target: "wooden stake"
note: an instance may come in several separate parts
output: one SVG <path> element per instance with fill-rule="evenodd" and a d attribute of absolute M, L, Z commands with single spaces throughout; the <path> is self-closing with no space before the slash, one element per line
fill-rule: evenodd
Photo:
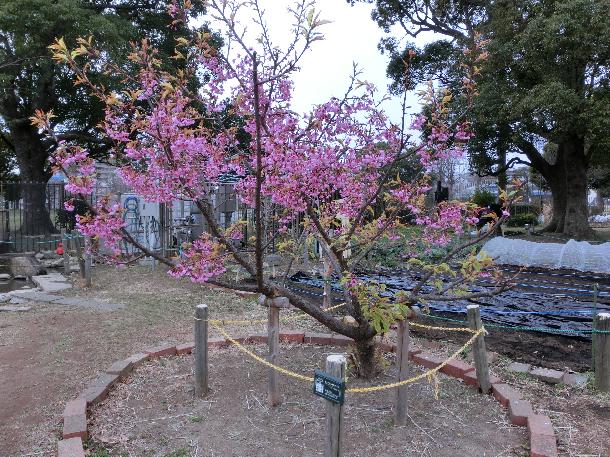
<path fill-rule="evenodd" d="M 323 308 L 330 307 L 332 305 L 331 286 L 332 269 L 332 265 L 330 261 L 325 254 L 323 257 L 324 278 L 323 301 Z"/>
<path fill-rule="evenodd" d="M 280 308 L 273 305 L 273 299 L 266 298 L 268 306 L 268 344 L 269 350 L 268 361 L 276 365 L 279 354 L 279 316 Z M 270 407 L 274 407 L 280 404 L 281 400 L 279 390 L 279 373 L 272 368 L 269 368 L 268 379 L 268 403 Z"/>
<path fill-rule="evenodd" d="M 482 393 L 489 393 L 491 390 L 491 386 L 486 348 L 483 333 L 476 338 L 476 339 L 473 345 L 473 353 L 479 389 Z M 482 328 L 482 324 L 479 305 L 467 305 L 467 311 L 468 321 L 470 329 L 477 331 Z"/>
<path fill-rule="evenodd" d="M 68 237 L 67 237 L 65 228 L 61 228 L 61 234 L 63 249 L 64 250 L 63 257 L 63 261 L 64 273 L 67 275 L 71 274 L 70 273 L 70 260 L 68 242 Z"/>
<path fill-rule="evenodd" d="M 83 255 L 83 250 L 81 244 L 81 239 L 80 235 L 76 232 L 73 231 L 72 234 L 75 238 L 75 245 L 81 278 L 85 279 L 85 261 Z"/>
<path fill-rule="evenodd" d="M 204 397 L 208 392 L 208 306 L 205 304 L 200 304 L 196 306 L 194 329 L 194 342 L 195 340 L 194 357 L 195 387 L 195 396 Z"/>
<path fill-rule="evenodd" d="M 594 358 L 595 356 L 595 385 L 597 389 L 603 392 L 610 392 L 610 333 L 593 333 L 593 346 L 595 349 Z M 599 332 L 610 332 L 610 313 L 600 313 L 595 316 L 593 323 L 593 328 Z"/>
<path fill-rule="evenodd" d="M 92 287 L 92 268 L 91 239 L 88 235 L 85 238 L 85 252 L 84 256 L 85 256 L 84 262 L 85 280 L 85 287 Z"/>
<path fill-rule="evenodd" d="M 397 338 L 397 364 L 399 372 L 398 377 L 399 382 L 407 379 L 409 374 L 408 355 L 410 340 L 409 324 L 406 318 L 398 323 Z M 406 425 L 407 419 L 407 413 L 408 385 L 398 386 L 396 390 L 395 421 L 394 422 L 396 426 L 402 426 Z"/>
<path fill-rule="evenodd" d="M 342 442 L 343 434 L 343 406 L 326 400 L 326 424 L 325 457 L 339 457 L 343 456 Z M 342 355 L 335 354 L 327 356 L 325 372 L 340 379 L 345 379 L 346 367 L 346 358 Z"/>

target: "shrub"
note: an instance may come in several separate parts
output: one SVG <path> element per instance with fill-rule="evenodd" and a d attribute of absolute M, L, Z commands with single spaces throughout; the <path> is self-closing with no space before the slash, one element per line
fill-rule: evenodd
<path fill-rule="evenodd" d="M 541 212 L 541 208 L 539 206 L 525 203 L 520 203 L 518 204 L 510 205 L 509 211 L 511 215 L 520 216 L 530 215 L 539 216 Z"/>
<path fill-rule="evenodd" d="M 496 196 L 492 192 L 485 190 L 478 190 L 472 195 L 471 201 L 480 207 L 486 207 L 492 204 L 496 203 Z"/>
<path fill-rule="evenodd" d="M 530 213 L 522 214 L 511 216 L 508 220 L 507 225 L 510 227 L 522 227 L 526 225 L 524 224 L 529 224 L 533 226 L 538 223 L 538 216 L 534 214 Z"/>

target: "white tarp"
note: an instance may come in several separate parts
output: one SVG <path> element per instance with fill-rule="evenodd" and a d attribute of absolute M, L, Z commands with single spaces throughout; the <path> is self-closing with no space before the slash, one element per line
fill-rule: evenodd
<path fill-rule="evenodd" d="M 585 241 L 579 242 L 571 239 L 566 244 L 554 243 L 540 243 L 517 239 L 512 239 L 501 237 L 496 237 L 486 242 L 481 251 L 486 253 L 494 259 L 496 263 L 523 266 L 527 266 L 557 269 L 561 268 L 600 273 L 610 273 L 610 242 L 593 245 Z"/>

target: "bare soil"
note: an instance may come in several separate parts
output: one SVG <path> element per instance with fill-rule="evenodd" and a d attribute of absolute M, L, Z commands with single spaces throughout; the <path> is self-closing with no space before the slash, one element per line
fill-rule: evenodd
<path fill-rule="evenodd" d="M 235 348 L 211 350 L 211 377 L 212 393 L 204 399 L 194 398 L 192 386 L 192 356 L 186 356 L 151 362 L 136 371 L 129 383 L 119 386 L 110 397 L 93 411 L 91 449 L 107 449 L 111 456 L 246 456 L 287 457 L 323 455 L 325 424 L 325 402 L 311 393 L 311 385 L 298 380 L 282 378 L 283 405 L 272 409 L 267 406 L 265 393 L 267 369 Z M 424 382 L 409 386 L 409 422 L 406 427 L 393 427 L 392 422 L 393 390 L 365 394 L 350 394 L 346 396 L 344 431 L 344 455 L 357 457 L 374 456 L 527 456 L 527 438 L 524 428 L 511 426 L 508 422 L 506 413 L 491 397 L 480 395 L 459 381 L 440 375 L 439 400 L 435 399 L 434 386 Z M 295 371 L 310 374 L 316 368 L 321 368 L 326 355 L 331 352 L 341 352 L 342 348 L 324 348 L 309 346 L 282 347 L 281 364 Z M 384 375 L 374 380 L 375 384 L 393 382 L 395 374 L 392 365 Z M 260 355 L 265 354 L 266 346 L 252 346 Z M 349 382 L 358 386 L 362 382 Z"/>
<path fill-rule="evenodd" d="M 76 396 L 87 384 L 113 362 L 161 342 L 183 343 L 192 339 L 193 311 L 196 303 L 207 303 L 214 317 L 228 319 L 257 319 L 265 317 L 265 310 L 258 306 L 254 298 L 246 298 L 169 277 L 159 269 L 153 273 L 149 267 L 134 267 L 124 270 L 95 266 L 93 287 L 85 290 L 74 276 L 75 288 L 64 294 L 126 305 L 123 310 L 107 311 L 31 303 L 32 311 L 25 313 L 0 313 L 0 457 L 53 456 L 61 428 L 61 415 L 65 403 Z M 610 397 L 587 390 L 550 387 L 543 384 L 515 379 L 510 382 L 523 386 L 535 409 L 551 416 L 561 426 L 555 430 L 559 437 L 561 455 L 608 457 L 604 438 L 610 429 Z M 391 417 L 389 398 L 366 400 L 363 416 L 366 424 L 378 424 L 377 440 L 382 444 L 386 436 L 397 433 L 407 441 L 417 426 L 397 432 L 387 424 L 384 429 L 380 424 Z M 415 334 L 414 343 L 442 355 L 454 350 L 458 341 L 452 332 Z M 293 411 L 280 409 L 287 424 L 317 417 L 305 407 L 301 415 L 298 404 Z M 322 327 L 310 318 L 283 324 L 285 330 L 321 331 Z M 285 409 L 296 395 L 308 396 L 309 386 L 287 387 Z M 436 406 L 452 418 L 443 408 L 460 399 L 443 397 L 444 393 L 459 392 L 445 389 L 441 388 L 441 400 Z M 324 358 L 320 351 L 302 357 L 313 357 L 311 364 L 301 364 L 296 371 L 306 371 Z M 274 426 L 271 433 L 285 433 L 283 440 L 298 442 L 299 435 Z M 234 329 L 235 334 L 242 335 L 265 331 L 260 325 Z M 523 342 L 521 354 L 540 350 L 534 339 Z M 264 404 L 260 381 L 253 378 L 252 393 Z M 233 364 L 224 368 L 233 369 L 247 360 L 236 353 L 227 359 Z M 504 377 L 502 370 L 509 360 L 502 357 L 491 369 Z M 186 390 L 175 398 L 187 395 L 188 378 L 173 378 Z M 416 423 L 429 432 L 427 419 L 418 419 Z M 250 366 L 251 377 L 261 373 L 260 367 Z M 164 407 L 171 411 L 173 407 L 169 396 Z M 584 349 L 577 357 L 588 360 L 588 354 Z M 469 390 L 469 401 L 479 398 Z M 499 413 L 494 420 L 503 421 L 505 416 Z M 187 450 L 172 457 L 188 456 Z M 90 456 L 101 457 L 106 455 L 101 451 Z M 235 381 L 229 377 L 223 383 L 229 384 Z M 459 414 L 467 428 L 471 425 Z M 247 402 L 257 402 L 251 395 Z M 414 389 L 425 389 L 423 383 Z M 151 411 L 159 405 L 150 404 Z M 213 386 L 221 385 L 213 379 Z M 220 395 L 220 388 L 212 394 Z M 571 351 L 568 344 L 564 353 Z M 553 350 L 550 340 L 548 351 Z M 161 366 L 164 361 L 150 367 Z"/>

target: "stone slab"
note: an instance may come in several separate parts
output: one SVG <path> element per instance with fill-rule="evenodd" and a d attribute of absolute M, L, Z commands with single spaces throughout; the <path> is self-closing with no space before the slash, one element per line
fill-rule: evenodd
<path fill-rule="evenodd" d="M 72 288 L 72 286 L 67 280 L 64 276 L 59 273 L 50 273 L 46 275 L 38 275 L 32 276 L 32 280 L 42 291 L 47 292 L 56 292 Z"/>
<path fill-rule="evenodd" d="M 446 364 L 440 371 L 450 376 L 463 379 L 465 374 L 475 370 L 475 367 L 467 363 L 460 360 L 452 360 Z"/>
<path fill-rule="evenodd" d="M 530 437 L 530 457 L 557 457 L 558 453 L 556 439 L 555 437 L 539 435 L 534 435 Z"/>
<path fill-rule="evenodd" d="M 565 372 L 563 372 L 556 370 L 538 367 L 531 370 L 530 375 L 538 380 L 553 384 L 561 383 Z"/>
<path fill-rule="evenodd" d="M 176 345 L 176 349 L 177 355 L 190 354 L 191 354 L 195 346 L 195 342 L 190 342 L 188 343 L 187 343 Z"/>
<path fill-rule="evenodd" d="M 150 358 L 148 354 L 144 353 L 137 353 L 132 355 L 126 359 L 130 361 L 132 365 L 132 369 L 137 367 L 146 361 Z"/>
<path fill-rule="evenodd" d="M 52 303 L 55 304 L 69 306 L 74 306 L 84 308 L 100 310 L 107 311 L 111 311 L 121 309 L 125 306 L 121 304 L 115 304 L 107 303 L 75 297 L 64 297 L 57 300 Z"/>
<path fill-rule="evenodd" d="M 32 308 L 28 306 L 22 306 L 7 305 L 3 306 L 0 306 L 0 312 L 27 312 L 31 310 Z"/>
<path fill-rule="evenodd" d="M 58 442 L 58 448 L 57 457 L 85 457 L 84 449 L 81 438 L 72 438 L 68 439 L 65 439 Z"/>
<path fill-rule="evenodd" d="M 0 273 L 0 280 L 5 281 L 9 280 L 11 279 L 11 275 L 7 273 Z"/>
<path fill-rule="evenodd" d="M 583 388 L 587 386 L 589 378 L 586 374 L 576 373 L 564 373 L 562 380 L 564 384 L 574 387 Z"/>
<path fill-rule="evenodd" d="M 474 386 L 478 386 L 478 381 L 477 377 L 476 370 L 469 372 L 465 374 L 463 378 L 465 383 L 468 385 Z M 492 385 L 496 383 L 501 383 L 502 381 L 496 376 L 492 374 L 490 374 L 489 378 Z"/>
<path fill-rule="evenodd" d="M 510 399 L 508 405 L 508 412 L 510 421 L 514 425 L 522 426 L 526 426 L 529 417 L 534 415 L 532 407 L 530 402 L 526 400 L 514 399 Z"/>
<path fill-rule="evenodd" d="M 112 375 L 118 375 L 123 378 L 127 376 L 131 371 L 133 367 L 133 362 L 129 359 L 120 360 L 113 363 L 105 372 Z"/>
<path fill-rule="evenodd" d="M 302 332 L 281 332 L 279 335 L 279 339 L 281 342 L 298 343 L 303 343 L 304 339 L 304 333 Z"/>
<path fill-rule="evenodd" d="M 304 343 L 309 344 L 315 344 L 326 345 L 330 344 L 331 334 L 325 333 L 314 333 L 306 332 L 304 335 Z"/>
<path fill-rule="evenodd" d="M 533 415 L 528 418 L 527 427 L 531 437 L 533 435 L 555 436 L 551 421 L 549 417 L 544 415 Z"/>
<path fill-rule="evenodd" d="M 514 373 L 518 373 L 525 374 L 530 372 L 532 367 L 531 364 L 516 362 L 512 362 L 514 363 L 509 364 L 507 368 L 507 370 Z"/>
<path fill-rule="evenodd" d="M 169 356 L 177 354 L 176 346 L 172 344 L 167 344 L 156 347 L 147 349 L 143 352 L 146 352 L 150 358 L 155 358 Z"/>
<path fill-rule="evenodd" d="M 19 297 L 29 300 L 33 301 L 44 302 L 54 302 L 63 298 L 63 297 L 58 295 L 54 295 L 38 291 L 29 291 L 20 294 Z"/>
<path fill-rule="evenodd" d="M 429 353 L 422 352 L 415 354 L 412 358 L 413 362 L 417 364 L 421 365 L 427 368 L 432 369 L 437 367 L 442 364 L 443 360 Z"/>
<path fill-rule="evenodd" d="M 522 400 L 523 398 L 521 393 L 508 385 L 503 383 L 492 383 L 492 393 L 494 397 L 503 407 L 508 407 L 510 400 Z"/>

